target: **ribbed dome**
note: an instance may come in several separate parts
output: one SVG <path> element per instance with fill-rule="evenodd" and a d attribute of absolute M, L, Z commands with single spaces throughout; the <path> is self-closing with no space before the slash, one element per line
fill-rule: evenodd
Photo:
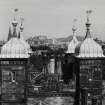
<path fill-rule="evenodd" d="M 18 23 L 14 17 L 14 20 L 12 22 L 13 29 L 13 33 L 11 33 L 11 28 L 9 31 L 9 40 L 6 44 L 1 47 L 1 51 L 0 58 L 28 58 L 29 57 L 30 47 L 24 40 L 20 38 L 20 31 L 19 33 L 19 37 L 17 34 L 17 27 Z M 23 27 L 21 22 L 21 29 L 20 27 L 22 33 L 23 30 Z"/>
<path fill-rule="evenodd" d="M 77 54 L 78 53 L 79 53 L 78 57 L 104 57 L 103 52 L 103 51 L 100 45 L 93 40 L 93 38 L 86 38 L 82 43 L 77 46 L 75 50 Z"/>
<path fill-rule="evenodd" d="M 76 57 L 88 58 L 99 57 L 104 57 L 102 47 L 101 49 L 101 45 L 100 45 L 96 42 L 95 42 L 91 36 L 90 31 L 90 25 L 91 25 L 89 21 L 89 17 L 87 16 L 86 28 L 87 28 L 85 39 L 81 44 L 77 45 L 76 49 L 75 50 L 77 54 L 80 54 Z M 89 10 L 87 13 L 91 13 Z"/>
<path fill-rule="evenodd" d="M 68 45 L 68 49 L 66 53 L 75 53 L 75 49 L 76 47 L 79 43 L 76 37 L 74 35 L 72 40 Z"/>
<path fill-rule="evenodd" d="M 73 32 L 73 37 L 71 41 L 69 42 L 67 52 L 65 53 L 74 54 L 75 53 L 75 49 L 76 47 L 79 43 L 79 42 L 76 37 L 75 33 L 77 29 L 75 25 L 75 23 L 77 20 L 78 19 L 74 19 L 73 22 L 74 22 L 72 30 Z"/>
<path fill-rule="evenodd" d="M 1 51 L 0 58 L 28 58 L 29 56 L 30 55 L 26 52 L 26 48 L 25 47 L 19 39 L 14 37 L 15 38 L 11 38 L 3 47 L 2 45 Z"/>

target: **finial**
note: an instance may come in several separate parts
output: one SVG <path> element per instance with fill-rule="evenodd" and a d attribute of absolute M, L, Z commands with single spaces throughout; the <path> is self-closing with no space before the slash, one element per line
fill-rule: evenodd
<path fill-rule="evenodd" d="M 16 20 L 16 14 L 18 11 L 18 9 L 16 7 L 14 10 L 14 20 L 12 21 L 13 29 L 13 37 L 17 37 L 16 29 L 18 22 Z"/>
<path fill-rule="evenodd" d="M 16 7 L 14 10 L 14 20 L 12 22 L 13 27 L 16 27 L 18 23 L 16 20 L 16 14 L 18 11 L 18 9 Z"/>
<path fill-rule="evenodd" d="M 77 30 L 76 26 L 75 25 L 77 21 L 77 19 L 74 19 L 73 22 L 73 29 L 72 27 L 73 35 L 74 35 L 76 30 Z"/>
<path fill-rule="evenodd" d="M 16 13 L 18 12 L 18 8 L 15 8 L 14 11 L 14 20 L 16 20 Z"/>
<path fill-rule="evenodd" d="M 88 25 L 90 22 L 89 17 L 90 19 L 90 15 L 92 12 L 92 10 L 88 10 L 86 11 L 87 15 L 87 21 Z"/>
<path fill-rule="evenodd" d="M 21 21 L 20 30 L 22 33 L 24 28 L 23 25 L 24 18 L 21 18 Z"/>
<path fill-rule="evenodd" d="M 21 25 L 23 25 L 24 18 L 21 18 Z"/>
<path fill-rule="evenodd" d="M 87 19 L 86 26 L 87 30 L 85 38 L 90 38 L 91 37 L 90 30 L 90 24 L 91 26 L 90 19 L 90 15 L 92 12 L 92 10 L 88 10 L 86 11 L 87 15 Z"/>

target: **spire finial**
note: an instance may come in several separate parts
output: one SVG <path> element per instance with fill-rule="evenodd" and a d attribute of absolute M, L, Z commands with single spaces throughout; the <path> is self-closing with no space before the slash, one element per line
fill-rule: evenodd
<path fill-rule="evenodd" d="M 16 20 L 16 14 L 18 11 L 18 9 L 16 7 L 14 10 L 14 20 L 12 21 L 13 29 L 13 37 L 17 37 L 16 29 L 18 22 Z"/>
<path fill-rule="evenodd" d="M 73 22 L 73 29 L 72 27 L 73 34 L 74 36 L 76 29 L 77 31 L 77 29 L 75 25 L 76 25 L 77 19 L 74 19 Z"/>
<path fill-rule="evenodd" d="M 16 13 L 18 12 L 18 8 L 15 8 L 14 11 L 14 20 L 16 20 Z"/>
<path fill-rule="evenodd" d="M 21 21 L 20 30 L 22 33 L 24 28 L 23 25 L 24 18 L 21 18 Z"/>
<path fill-rule="evenodd" d="M 24 18 L 22 16 L 21 21 L 21 25 L 23 25 Z"/>
<path fill-rule="evenodd" d="M 18 9 L 16 7 L 14 10 L 14 20 L 12 22 L 13 27 L 16 27 L 18 23 L 16 20 L 16 14 L 18 11 Z"/>
<path fill-rule="evenodd" d="M 90 19 L 90 15 L 92 12 L 92 10 L 88 10 L 86 11 L 87 15 L 87 19 L 86 26 L 87 30 L 85 38 L 90 38 L 91 37 L 90 30 L 90 24 L 91 26 Z"/>
<path fill-rule="evenodd" d="M 92 10 L 88 10 L 86 11 L 87 15 L 87 23 L 90 24 L 90 20 L 88 19 L 90 19 L 90 15 L 92 12 Z"/>

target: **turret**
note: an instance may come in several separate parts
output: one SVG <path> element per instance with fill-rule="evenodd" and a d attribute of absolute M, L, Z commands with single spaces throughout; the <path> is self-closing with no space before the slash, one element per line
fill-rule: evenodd
<path fill-rule="evenodd" d="M 1 94 L 0 101 L 1 104 L 16 105 L 26 105 L 27 102 L 25 101 L 27 100 L 26 97 L 26 93 L 27 89 L 26 88 L 28 74 L 27 76 L 27 68 L 28 60 L 30 56 L 27 52 L 27 50 L 26 50 L 24 45 L 23 44 L 17 36 L 16 29 L 18 22 L 17 23 L 15 16 L 13 22 L 12 20 L 13 30 L 13 34 L 10 40 L 4 44 L 1 48 L 0 59 L 0 63 L 1 67 L 0 72 L 1 73 L 0 80 L 0 89 L 2 90 L 0 94 Z M 17 9 L 15 9 L 15 12 L 17 12 Z M 8 32 L 11 33 L 11 31 Z"/>
<path fill-rule="evenodd" d="M 92 37 L 91 36 L 90 31 L 90 27 L 91 23 L 90 22 L 89 17 L 92 11 L 90 10 L 85 12 L 87 13 L 86 31 L 85 40 L 79 45 L 77 46 L 75 50 L 76 50 L 76 52 L 78 55 L 78 57 L 83 57 L 84 58 L 85 57 L 87 58 L 90 57 L 88 58 L 93 57 L 104 57 L 102 47 L 101 49 L 101 45 L 100 45 L 94 41 Z"/>
<path fill-rule="evenodd" d="M 87 105 L 90 100 L 90 104 L 91 102 L 92 104 L 96 105 L 96 103 L 100 105 L 102 105 L 102 91 L 103 87 L 102 80 L 103 71 L 105 59 L 105 55 L 104 57 L 103 52 L 101 45 L 100 45 L 96 42 L 95 42 L 90 33 L 90 28 L 91 22 L 90 24 L 89 16 L 92 11 L 90 10 L 85 12 L 87 13 L 87 16 L 86 29 L 86 33 L 84 41 L 79 45 L 76 47 L 78 54 L 76 57 L 75 69 L 76 71 L 76 96 L 77 96 L 76 98 L 78 99 L 76 105 L 80 105 L 79 103 L 82 103 L 80 104 L 83 105 Z M 95 104 L 94 102 L 95 100 Z M 81 99 L 81 102 L 80 101 Z"/>
<path fill-rule="evenodd" d="M 77 20 L 78 19 L 74 19 L 73 22 L 73 29 L 72 27 L 73 35 L 73 39 L 69 42 L 67 52 L 65 53 L 74 54 L 75 52 L 75 48 L 78 44 L 79 43 L 75 35 L 75 33 L 77 29 L 75 25 L 75 23 Z"/>

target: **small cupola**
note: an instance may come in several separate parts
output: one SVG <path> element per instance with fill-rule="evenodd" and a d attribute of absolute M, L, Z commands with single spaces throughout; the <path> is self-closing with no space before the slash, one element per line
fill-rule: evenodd
<path fill-rule="evenodd" d="M 17 27 L 18 23 L 16 19 L 14 17 L 14 20 L 12 22 L 13 29 L 13 33 L 11 39 L 8 39 L 10 40 L 1 47 L 1 51 L 0 58 L 28 58 L 29 56 L 29 54 L 28 54 L 26 49 L 22 42 L 21 42 L 17 36 Z M 16 9 L 15 12 L 17 12 Z"/>
<path fill-rule="evenodd" d="M 75 34 L 77 29 L 75 25 L 75 23 L 77 20 L 78 19 L 74 19 L 74 22 L 72 30 L 73 32 L 73 37 L 71 41 L 69 42 L 67 52 L 65 52 L 71 54 L 75 53 L 75 48 L 79 43 L 79 41 L 77 39 Z"/>
<path fill-rule="evenodd" d="M 87 58 L 94 57 L 104 57 L 103 52 L 101 45 L 100 45 L 96 42 L 94 40 L 91 35 L 90 30 L 91 23 L 90 22 L 89 17 L 92 12 L 91 10 L 87 11 L 86 10 L 87 16 L 86 28 L 87 32 L 86 30 L 86 35 L 84 40 L 81 44 L 77 45 L 77 46 L 75 50 L 77 54 L 77 57 Z"/>

